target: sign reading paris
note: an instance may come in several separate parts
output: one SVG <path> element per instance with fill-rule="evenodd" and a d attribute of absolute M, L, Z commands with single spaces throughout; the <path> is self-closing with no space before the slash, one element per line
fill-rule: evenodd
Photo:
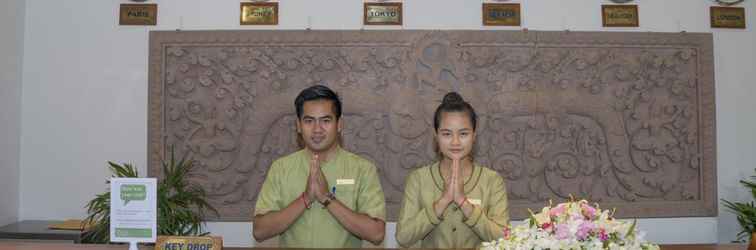
<path fill-rule="evenodd" d="M 240 25 L 278 25 L 278 3 L 276 2 L 267 3 L 263 2 L 254 2 L 250 3 L 240 3 Z"/>
<path fill-rule="evenodd" d="M 402 25 L 402 3 L 368 3 L 367 1 L 364 5 L 364 25 Z"/>
<path fill-rule="evenodd" d="M 119 12 L 119 25 L 156 25 L 157 21 L 157 4 L 121 4 Z"/>
<path fill-rule="evenodd" d="M 520 4 L 516 3 L 509 4 L 497 3 L 484 3 L 482 9 L 483 21 L 483 25 L 490 26 L 521 26 L 521 13 Z"/>
<path fill-rule="evenodd" d="M 638 9 L 637 5 L 602 5 L 602 22 L 604 27 L 639 27 Z"/>
<path fill-rule="evenodd" d="M 741 7 L 721 7 L 712 6 L 710 9 L 710 20 L 712 28 L 729 28 L 746 29 L 745 9 Z"/>

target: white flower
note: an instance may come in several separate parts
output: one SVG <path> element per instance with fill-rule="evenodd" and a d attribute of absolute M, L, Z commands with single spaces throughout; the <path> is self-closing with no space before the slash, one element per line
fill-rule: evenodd
<path fill-rule="evenodd" d="M 582 200 L 578 202 L 569 202 L 559 204 L 553 208 L 545 207 L 538 214 L 534 214 L 522 224 L 510 227 L 511 233 L 509 238 L 483 243 L 480 249 L 491 250 L 532 250 L 557 249 L 626 250 L 659 250 L 658 246 L 645 241 L 645 233 L 634 227 L 632 223 L 613 219 L 608 212 L 596 208 L 593 214 L 597 216 L 585 216 L 582 212 L 587 201 Z M 543 223 L 550 223 L 550 227 L 543 229 Z M 610 234 L 618 238 L 606 238 Z M 530 225 L 530 220 L 535 220 L 533 226 Z M 634 232 L 628 233 L 632 226 Z M 601 240 L 613 241 L 608 243 Z M 576 236 L 580 231 L 580 237 Z M 605 243 L 607 247 L 603 248 Z"/>

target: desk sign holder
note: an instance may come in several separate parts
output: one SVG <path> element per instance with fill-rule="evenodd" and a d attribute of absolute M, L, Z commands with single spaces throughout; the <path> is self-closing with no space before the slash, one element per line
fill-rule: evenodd
<path fill-rule="evenodd" d="M 137 250 L 137 243 L 142 242 L 154 243 L 156 239 L 157 228 L 156 223 L 157 212 L 156 207 L 156 186 L 157 180 L 154 178 L 111 178 L 110 183 L 110 242 L 129 242 L 129 250 Z"/>

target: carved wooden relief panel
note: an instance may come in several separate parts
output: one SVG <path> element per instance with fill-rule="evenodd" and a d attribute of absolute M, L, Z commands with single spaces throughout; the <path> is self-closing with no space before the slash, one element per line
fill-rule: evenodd
<path fill-rule="evenodd" d="M 434 160 L 432 113 L 446 91 L 459 91 L 480 114 L 475 160 L 499 172 L 507 181 L 512 218 L 525 218 L 527 208 L 540 208 L 550 200 L 559 201 L 573 196 L 599 202 L 603 208 L 617 207 L 619 217 L 715 216 L 716 206 L 714 85 L 712 38 L 710 34 L 633 33 L 619 32 L 419 31 L 169 31 L 150 33 L 149 152 L 149 175 L 159 176 L 160 161 L 166 154 L 168 145 L 175 145 L 178 154 L 189 153 L 197 165 L 193 180 L 208 189 L 213 204 L 222 214 L 213 220 L 248 221 L 260 187 L 273 160 L 298 149 L 293 100 L 301 89 L 316 84 L 327 84 L 343 97 L 345 129 L 342 136 L 344 147 L 375 162 L 386 197 L 389 219 L 396 218 L 403 191 L 404 177 L 411 171 Z"/>

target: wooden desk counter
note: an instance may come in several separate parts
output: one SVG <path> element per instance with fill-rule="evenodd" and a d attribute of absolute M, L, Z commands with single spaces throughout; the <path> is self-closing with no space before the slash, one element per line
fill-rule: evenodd
<path fill-rule="evenodd" d="M 111 250 L 128 250 L 128 245 L 105 245 L 83 244 L 48 243 L 30 242 L 4 242 L 0 241 L 0 250 Z M 710 245 L 662 245 L 661 250 L 743 250 L 747 249 L 747 245 L 735 244 L 726 244 L 714 245 L 708 244 Z M 252 249 L 267 250 L 273 250 L 277 248 L 237 248 L 227 247 L 223 250 L 248 250 Z M 139 250 L 149 250 L 153 249 L 152 247 L 140 246 Z"/>
<path fill-rule="evenodd" d="M 48 225 L 62 222 L 64 221 L 36 220 L 26 220 L 2 226 L 0 226 L 0 239 L 10 239 L 33 240 L 68 240 L 74 243 L 78 243 L 81 238 L 81 231 L 69 230 L 61 230 L 49 229 Z"/>

